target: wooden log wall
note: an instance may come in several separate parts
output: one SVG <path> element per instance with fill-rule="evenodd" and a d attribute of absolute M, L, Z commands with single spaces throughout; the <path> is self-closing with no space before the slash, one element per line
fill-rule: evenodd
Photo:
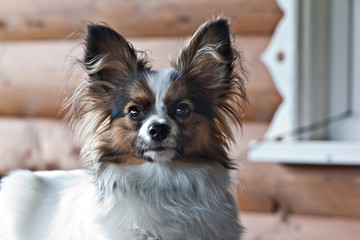
<path fill-rule="evenodd" d="M 136 0 L 132 1 L 120 0 L 97 1 L 89 0 L 74 1 L 70 0 L 42 1 L 44 0 L 0 0 L 0 40 L 58 39 L 64 39 L 85 22 L 105 22 L 119 31 L 126 37 L 182 36 L 192 34 L 201 23 L 215 15 L 223 15 L 233 18 L 234 23 L 233 30 L 236 34 L 260 34 L 271 35 L 282 14 L 274 0 L 184 0 L 180 1 L 166 0 Z"/>
<path fill-rule="evenodd" d="M 0 118 L 0 151 L 1 155 L 0 162 L 0 174 L 3 175 L 9 171 L 17 168 L 35 170 L 75 169 L 81 167 L 81 164 L 78 160 L 80 150 L 79 143 L 71 130 L 60 121 L 56 121 L 49 119 L 42 119 Z"/>
<path fill-rule="evenodd" d="M 271 213 L 282 212 L 285 219 L 292 214 L 318 215 L 323 216 L 360 218 L 360 167 L 350 166 L 310 165 L 300 165 L 269 163 L 255 163 L 247 160 L 244 154 L 248 143 L 254 139 L 259 139 L 266 131 L 268 127 L 267 123 L 255 122 L 244 124 L 243 134 L 235 134 L 237 137 L 237 144 L 231 147 L 233 158 L 238 159 L 241 167 L 237 174 L 239 183 L 236 190 L 237 200 L 240 210 L 251 211 L 258 211 Z"/>
<path fill-rule="evenodd" d="M 194 31 L 204 21 L 216 14 L 230 15 L 237 42 L 243 52 L 249 74 L 247 86 L 250 102 L 250 106 L 246 116 L 243 135 L 239 134 L 238 144 L 232 146 L 232 155 L 240 160 L 247 143 L 252 139 L 260 138 L 266 130 L 274 112 L 281 100 L 275 89 L 268 71 L 260 60 L 260 56 L 269 42 L 276 25 L 283 15 L 274 0 L 189 0 L 179 1 L 167 0 L 101 1 L 83 0 L 79 1 L 61 0 L 52 1 L 34 0 L 0 0 L 0 176 L 15 168 L 26 168 L 34 170 L 57 169 L 70 169 L 82 167 L 78 161 L 79 143 L 75 140 L 72 132 L 59 121 L 58 113 L 63 99 L 81 80 L 81 73 L 72 72 L 72 56 L 81 56 L 81 47 L 76 47 L 80 40 L 70 41 L 67 38 L 71 33 L 80 29 L 88 22 L 105 22 L 126 36 L 139 49 L 147 49 L 154 62 L 154 68 L 163 68 L 168 66 L 168 59 L 175 56 L 183 39 Z M 360 217 L 360 183 L 358 175 L 359 168 L 319 167 L 253 163 L 243 160 L 243 169 L 238 174 L 242 188 L 238 188 L 237 199 L 241 210 L 272 212 L 281 209 L 287 213 L 311 214 Z M 67 82 L 70 71 L 71 78 Z"/>
<path fill-rule="evenodd" d="M 0 72 L 0 116 L 31 117 L 57 117 L 61 106 L 62 99 L 69 93 L 66 80 L 69 68 L 65 60 L 75 45 L 65 40 L 73 31 L 78 32 L 84 29 L 86 22 L 106 22 L 131 40 L 140 49 L 149 49 L 155 61 L 155 68 L 167 67 L 169 56 L 175 56 L 182 39 L 193 33 L 200 24 L 215 15 L 229 16 L 232 22 L 233 31 L 237 36 L 239 46 L 243 49 L 248 68 L 250 74 L 248 90 L 251 102 L 246 118 L 250 121 L 269 121 L 281 100 L 280 96 L 276 91 L 268 71 L 260 61 L 260 55 L 267 45 L 274 30 L 282 14 L 274 0 L 230 0 L 218 1 L 214 0 L 156 1 L 141 0 L 131 1 L 93 1 L 87 0 L 79 1 L 59 0 L 50 2 L 39 0 L 0 0 Z"/>
<path fill-rule="evenodd" d="M 246 229 L 242 239 L 251 240 L 303 240 L 307 239 L 326 240 L 330 239 L 353 240 L 358 239 L 360 235 L 360 219 L 346 218 L 339 218 L 297 215 L 289 215 L 285 217 L 283 214 L 270 214 L 247 212 L 241 214 L 241 220 Z"/>
<path fill-rule="evenodd" d="M 57 117 L 64 97 L 73 89 L 82 77 L 73 65 L 77 56 L 81 55 L 82 51 L 77 42 L 57 41 L 41 41 L 11 42 L 7 41 L 0 44 L 0 116 L 17 117 Z M 275 110 L 281 100 L 274 86 L 267 70 L 260 60 L 260 55 L 267 45 L 270 39 L 270 35 L 249 36 L 237 36 L 237 42 L 243 51 L 244 58 L 247 59 L 248 70 L 250 74 L 248 88 L 251 104 L 246 118 L 251 121 L 270 121 Z M 168 38 L 140 38 L 130 39 L 136 48 L 143 50 L 149 49 L 148 53 L 154 60 L 154 69 L 169 67 L 169 59 L 176 56 L 181 44 L 181 39 L 172 37 Z M 68 75 L 72 79 L 67 79 Z"/>

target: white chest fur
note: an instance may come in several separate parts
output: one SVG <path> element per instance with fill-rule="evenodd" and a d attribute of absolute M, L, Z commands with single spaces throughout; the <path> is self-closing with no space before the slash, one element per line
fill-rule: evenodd
<path fill-rule="evenodd" d="M 0 217 L 7 227 L 6 236 L 10 239 L 155 239 L 190 239 L 237 239 L 241 229 L 237 220 L 237 208 L 234 199 L 227 190 L 230 186 L 230 178 L 227 170 L 220 166 L 173 163 L 169 165 L 154 163 L 147 163 L 136 166 L 125 166 L 110 165 L 106 167 L 98 177 L 96 185 L 92 175 L 85 171 L 41 172 L 35 174 L 22 171 L 16 173 L 5 179 L 0 196 Z"/>

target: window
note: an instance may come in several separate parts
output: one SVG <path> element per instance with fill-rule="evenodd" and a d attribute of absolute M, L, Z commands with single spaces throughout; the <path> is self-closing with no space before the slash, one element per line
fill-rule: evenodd
<path fill-rule="evenodd" d="M 346 0 L 342 1 L 334 0 L 277 0 L 284 13 L 284 17 L 280 22 L 267 49 L 263 55 L 263 60 L 271 72 L 276 86 L 283 97 L 283 101 L 277 111 L 263 140 L 253 143 L 250 148 L 249 158 L 254 161 L 272 161 L 292 163 L 335 164 L 360 164 L 360 14 L 360 0 Z"/>

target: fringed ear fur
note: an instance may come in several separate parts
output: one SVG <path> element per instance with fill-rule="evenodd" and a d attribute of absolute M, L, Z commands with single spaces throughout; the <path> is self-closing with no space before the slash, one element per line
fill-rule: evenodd
<path fill-rule="evenodd" d="M 213 81 L 207 84 L 214 84 L 217 80 L 220 81 L 227 78 L 231 73 L 233 60 L 234 62 L 235 55 L 231 46 L 229 26 L 227 19 L 221 18 L 217 20 L 207 22 L 200 26 L 193 36 L 183 45 L 178 58 L 173 64 L 173 66 L 185 74 L 202 79 L 205 81 Z M 213 77 L 214 79 L 209 79 Z"/>
<path fill-rule="evenodd" d="M 113 79 L 114 77 L 121 78 L 127 78 L 132 74 L 147 68 L 148 60 L 145 53 L 138 57 L 137 52 L 129 42 L 122 36 L 109 27 L 102 25 L 92 24 L 87 26 L 87 34 L 85 44 L 85 54 L 83 62 L 86 71 L 90 77 L 90 80 L 108 81 L 110 84 L 117 79 Z"/>
<path fill-rule="evenodd" d="M 172 66 L 184 75 L 200 82 L 206 95 L 216 108 L 236 122 L 241 124 L 239 109 L 245 111 L 247 100 L 244 82 L 244 77 L 245 73 L 239 52 L 235 50 L 232 45 L 231 37 L 228 20 L 225 18 L 220 18 L 206 22 L 200 26 L 193 36 L 188 40 L 184 44 L 177 59 L 172 62 Z M 224 119 L 218 119 L 222 124 Z"/>

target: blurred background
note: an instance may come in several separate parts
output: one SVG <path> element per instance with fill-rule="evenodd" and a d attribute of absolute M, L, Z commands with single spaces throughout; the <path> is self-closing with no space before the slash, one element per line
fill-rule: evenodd
<path fill-rule="evenodd" d="M 242 215 L 242 220 L 247 229 L 244 239 L 357 239 L 360 235 L 360 168 L 354 166 L 307 164 L 285 164 L 274 161 L 266 163 L 248 160 L 246 156 L 247 147 L 252 140 L 263 138 L 282 99 L 267 68 L 261 61 L 261 57 L 273 37 L 274 32 L 284 13 L 275 0 L 185 0 L 181 1 L 169 0 L 115 0 L 80 0 L 76 1 L 64 0 L 0 0 L 0 175 L 4 176 L 10 171 L 17 168 L 37 170 L 73 169 L 82 167 L 78 159 L 80 145 L 70 128 L 62 120 L 60 112 L 64 98 L 76 87 L 80 80 L 72 70 L 73 57 L 81 56 L 81 34 L 72 34 L 83 30 L 87 22 L 105 22 L 127 38 L 137 49 L 146 50 L 154 61 L 154 68 L 165 68 L 169 66 L 169 59 L 177 54 L 182 41 L 194 32 L 200 24 L 216 15 L 222 15 L 230 18 L 236 43 L 243 54 L 249 75 L 247 86 L 250 104 L 244 120 L 243 130 L 237 133 L 237 143 L 232 146 L 231 152 L 235 159 L 241 161 L 241 170 L 237 174 L 239 182 L 235 186 L 237 199 Z M 288 56 L 280 51 L 272 61 L 282 61 Z"/>

